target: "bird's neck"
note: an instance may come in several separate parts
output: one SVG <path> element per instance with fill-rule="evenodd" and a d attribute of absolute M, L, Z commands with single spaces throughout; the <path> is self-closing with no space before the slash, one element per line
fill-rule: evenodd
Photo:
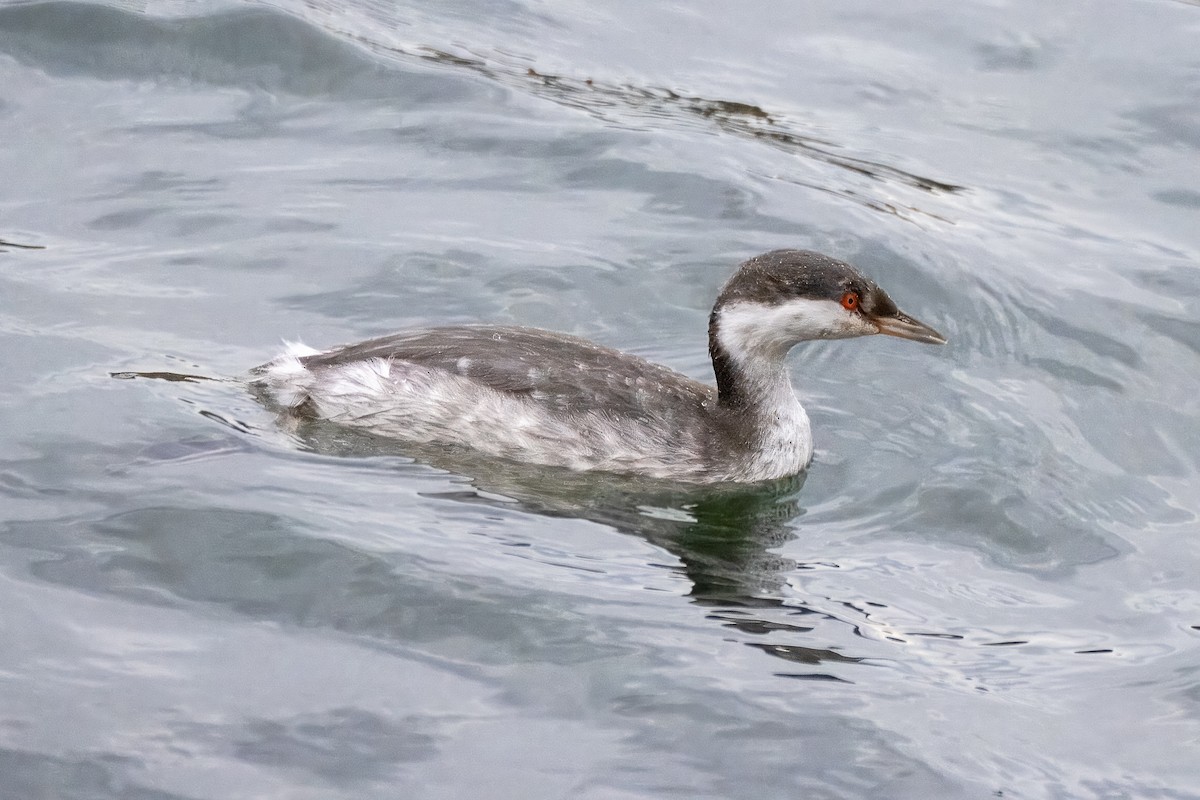
<path fill-rule="evenodd" d="M 719 403 L 725 408 L 746 410 L 763 405 L 772 406 L 797 402 L 784 363 L 792 342 L 756 305 L 740 304 L 733 306 L 718 306 L 711 314 L 709 328 L 709 350 L 718 389 Z"/>
<path fill-rule="evenodd" d="M 808 416 L 795 394 L 785 362 L 790 343 L 764 333 L 759 319 L 757 326 L 747 317 L 714 311 L 710 324 L 709 347 L 718 389 L 718 405 L 728 423 L 748 434 L 743 441 L 751 449 L 742 480 L 770 479 L 794 474 L 807 466 L 812 454 L 811 430 Z"/>

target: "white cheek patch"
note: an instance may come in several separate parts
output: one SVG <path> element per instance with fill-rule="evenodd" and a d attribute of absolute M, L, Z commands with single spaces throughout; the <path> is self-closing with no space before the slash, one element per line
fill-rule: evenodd
<path fill-rule="evenodd" d="M 782 356 L 795 344 L 804 340 L 846 338 L 875 334 L 878 329 L 857 313 L 848 311 L 835 301 L 794 298 L 781 304 L 771 305 L 748 302 L 735 303 L 722 309 L 720 313 L 719 334 L 722 343 L 731 354 L 758 352 Z"/>

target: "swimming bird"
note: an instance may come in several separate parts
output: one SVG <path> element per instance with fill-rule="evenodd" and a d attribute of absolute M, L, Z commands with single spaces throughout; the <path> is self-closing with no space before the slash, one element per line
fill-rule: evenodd
<path fill-rule="evenodd" d="M 814 454 L 810 422 L 793 389 L 784 359 L 793 346 L 803 341 L 885 334 L 924 343 L 943 344 L 947 340 L 934 329 L 901 312 L 885 291 L 848 263 L 809 250 L 775 250 L 744 261 L 720 290 L 709 319 L 708 336 L 716 386 L 697 381 L 661 365 L 571 335 L 517 326 L 463 325 L 412 330 L 320 351 L 290 343 L 283 354 L 254 370 L 254 382 L 290 415 L 342 424 L 403 442 L 464 447 L 494 457 L 575 470 L 596 470 L 690 483 L 755 482 L 794 476 L 807 468 Z"/>

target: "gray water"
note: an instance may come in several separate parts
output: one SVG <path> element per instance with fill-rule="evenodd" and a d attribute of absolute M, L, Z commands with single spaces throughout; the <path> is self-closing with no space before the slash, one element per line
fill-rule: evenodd
<path fill-rule="evenodd" d="M 7 798 L 1200 798 L 1200 6 L 1190 2 L 827 3 L 329 2 L 130 2 L 0 4 L 0 711 L 0 796 Z M 817 432 L 817 461 L 801 485 L 698 493 L 483 463 L 433 464 L 331 431 L 292 436 L 235 381 L 117 380 L 123 371 L 233 378 L 274 355 L 283 337 L 322 347 L 425 323 L 489 321 L 543 326 L 587 336 L 706 379 L 705 320 L 716 289 L 740 259 L 779 246 L 814 248 L 855 262 L 951 342 L 940 349 L 881 338 L 798 347 L 792 370 Z"/>

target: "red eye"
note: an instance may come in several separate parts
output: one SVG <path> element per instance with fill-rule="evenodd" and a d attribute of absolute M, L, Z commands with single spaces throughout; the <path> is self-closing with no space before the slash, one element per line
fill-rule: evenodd
<path fill-rule="evenodd" d="M 859 296 L 856 292 L 850 291 L 844 294 L 841 299 L 841 304 L 847 311 L 855 311 L 858 309 L 860 300 Z"/>

